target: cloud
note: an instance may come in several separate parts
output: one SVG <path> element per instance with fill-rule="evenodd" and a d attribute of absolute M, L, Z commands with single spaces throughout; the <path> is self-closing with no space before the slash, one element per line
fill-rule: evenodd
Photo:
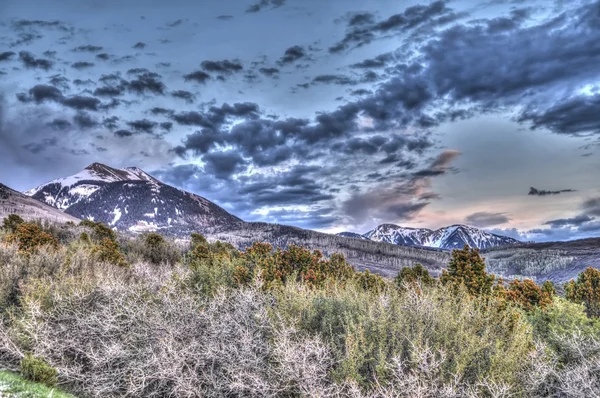
<path fill-rule="evenodd" d="M 232 15 L 220 15 L 216 17 L 217 19 L 225 21 L 230 20 L 234 18 Z"/>
<path fill-rule="evenodd" d="M 587 215 L 600 217 L 600 197 L 598 198 L 593 198 L 585 201 L 582 206 L 582 209 Z"/>
<path fill-rule="evenodd" d="M 544 223 L 544 225 L 549 225 L 553 228 L 572 227 L 578 227 L 585 223 L 593 220 L 593 218 L 586 215 L 580 215 L 572 218 L 551 220 Z"/>
<path fill-rule="evenodd" d="M 243 70 L 243 66 L 239 61 L 235 60 L 224 60 L 220 61 L 203 61 L 201 64 L 202 69 L 209 72 L 227 74 L 231 74 L 239 72 Z"/>
<path fill-rule="evenodd" d="M 226 151 L 222 152 L 207 153 L 201 158 L 205 163 L 205 170 L 220 179 L 230 179 L 231 175 L 241 170 L 241 168 L 246 162 L 239 154 L 234 151 Z"/>
<path fill-rule="evenodd" d="M 402 33 L 415 28 L 422 26 L 427 23 L 432 24 L 439 23 L 446 20 L 441 18 L 452 15 L 452 10 L 446 6 L 447 1 L 442 0 L 433 2 L 428 5 L 418 5 L 407 8 L 404 12 L 393 15 L 384 20 L 376 21 L 374 15 L 367 13 L 352 14 L 347 17 L 347 26 L 346 33 L 343 39 L 329 48 L 329 53 L 338 53 L 353 47 L 359 47 L 369 43 L 378 38 L 386 34 L 395 33 Z"/>
<path fill-rule="evenodd" d="M 179 98 L 184 100 L 188 103 L 193 103 L 195 99 L 195 95 L 192 93 L 188 91 L 182 90 L 177 90 L 172 92 L 171 91 L 171 96 L 175 98 Z"/>
<path fill-rule="evenodd" d="M 395 60 L 395 56 L 391 53 L 385 53 L 370 59 L 366 59 L 362 61 L 351 65 L 352 68 L 363 69 L 379 68 L 383 68 L 387 66 L 391 61 Z"/>
<path fill-rule="evenodd" d="M 286 0 L 260 0 L 260 1 L 249 6 L 246 10 L 247 13 L 256 13 L 261 11 L 268 7 L 275 8 L 276 8 L 280 7 L 284 5 Z"/>
<path fill-rule="evenodd" d="M 144 49 L 146 46 L 147 45 L 143 42 L 138 42 L 132 46 L 132 48 L 137 49 Z"/>
<path fill-rule="evenodd" d="M 126 130 L 122 129 L 114 132 L 114 134 L 116 137 L 123 138 L 130 137 L 134 135 L 134 133 L 129 130 Z"/>
<path fill-rule="evenodd" d="M 166 88 L 166 86 L 159 80 L 161 76 L 156 73 L 152 72 L 148 72 L 139 74 L 136 79 L 130 81 L 127 87 L 129 91 L 135 93 L 139 95 L 150 93 L 159 95 L 163 95 Z"/>
<path fill-rule="evenodd" d="M 558 102 L 551 107 L 546 109 L 542 109 L 537 105 L 531 106 L 520 115 L 519 122 L 531 122 L 531 129 L 546 128 L 556 133 L 573 135 L 600 134 L 600 119 L 598 115 L 600 111 L 600 94 L 594 95 L 581 95 L 564 100 Z"/>
<path fill-rule="evenodd" d="M 95 66 L 93 65 L 95 64 L 88 62 L 80 61 L 72 64 L 71 65 L 72 68 L 80 70 L 87 69 Z"/>
<path fill-rule="evenodd" d="M 91 45 L 87 44 L 89 45 L 82 45 L 77 47 L 72 50 L 75 52 L 86 52 L 95 53 L 103 50 L 103 47 L 99 46 Z"/>
<path fill-rule="evenodd" d="M 260 69 L 259 67 L 259 72 L 265 76 L 274 77 L 278 76 L 280 71 L 278 68 L 270 67 L 261 67 Z"/>
<path fill-rule="evenodd" d="M 286 50 L 284 54 L 277 63 L 282 66 L 293 63 L 299 60 L 306 58 L 308 54 L 305 48 L 301 46 L 296 45 L 291 47 Z"/>
<path fill-rule="evenodd" d="M 210 79 L 210 75 L 205 72 L 201 71 L 196 71 L 189 74 L 184 75 L 185 82 L 186 81 L 194 81 L 198 83 L 204 84 L 206 81 Z"/>
<path fill-rule="evenodd" d="M 79 128 L 84 129 L 88 129 L 93 128 L 98 126 L 99 124 L 92 116 L 87 113 L 83 111 L 79 111 L 73 118 L 73 121 Z"/>
<path fill-rule="evenodd" d="M 576 192 L 576 190 L 570 189 L 566 189 L 553 191 L 547 190 L 539 190 L 533 187 L 530 187 L 530 191 L 529 191 L 528 195 L 537 196 L 555 195 L 563 193 L 572 192 Z"/>
<path fill-rule="evenodd" d="M 17 98 L 22 102 L 34 102 L 38 104 L 48 101 L 58 103 L 70 108 L 78 110 L 89 110 L 96 111 L 100 109 L 101 105 L 101 101 L 94 97 L 81 96 L 77 95 L 68 97 L 65 97 L 59 89 L 55 87 L 47 85 L 37 85 L 30 89 L 28 94 L 22 93 L 17 94 Z"/>
<path fill-rule="evenodd" d="M 465 223 L 478 227 L 483 228 L 487 228 L 498 225 L 508 223 L 511 219 L 504 213 L 482 212 L 477 212 L 469 215 L 465 218 Z"/>
<path fill-rule="evenodd" d="M 27 68 L 36 68 L 40 69 L 49 70 L 55 64 L 51 61 L 46 59 L 40 58 L 36 58 L 32 53 L 24 51 L 19 52 L 19 57 L 23 64 Z"/>
<path fill-rule="evenodd" d="M 155 131 L 154 130 L 158 125 L 158 123 L 147 119 L 141 119 L 143 120 L 139 120 L 128 122 L 127 121 L 127 125 L 137 132 L 142 132 L 146 133 L 151 134 Z"/>
<path fill-rule="evenodd" d="M 107 61 L 113 57 L 109 54 L 105 53 L 100 53 L 102 54 L 98 54 L 95 56 L 97 60 Z"/>
<path fill-rule="evenodd" d="M 16 55 L 14 52 L 10 51 L 8 51 L 0 53 L 0 62 L 2 62 L 9 61 L 12 57 Z"/>

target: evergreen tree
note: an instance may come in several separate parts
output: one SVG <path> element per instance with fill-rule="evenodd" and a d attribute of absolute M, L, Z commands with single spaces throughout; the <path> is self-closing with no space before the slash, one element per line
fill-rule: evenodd
<path fill-rule="evenodd" d="M 452 258 L 446 270 L 444 270 L 440 279 L 442 283 L 456 285 L 454 286 L 464 285 L 468 292 L 474 296 L 488 295 L 492 293 L 492 289 L 495 279 L 494 275 L 491 275 L 486 272 L 484 259 L 480 256 L 478 249 L 471 249 L 466 244 L 462 250 L 454 250 L 452 253 Z"/>
<path fill-rule="evenodd" d="M 571 301 L 585 304 L 586 312 L 590 317 L 600 317 L 600 270 L 590 267 L 583 272 L 579 274 L 576 281 L 571 280 L 565 287 L 566 293 L 566 298 Z"/>

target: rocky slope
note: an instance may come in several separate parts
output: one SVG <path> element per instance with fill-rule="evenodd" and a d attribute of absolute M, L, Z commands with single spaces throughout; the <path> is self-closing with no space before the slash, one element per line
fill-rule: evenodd
<path fill-rule="evenodd" d="M 6 217 L 10 214 L 17 214 L 27 221 L 40 220 L 63 223 L 68 221 L 75 222 L 79 222 L 78 219 L 57 209 L 33 199 L 0 183 L 0 220 Z"/>

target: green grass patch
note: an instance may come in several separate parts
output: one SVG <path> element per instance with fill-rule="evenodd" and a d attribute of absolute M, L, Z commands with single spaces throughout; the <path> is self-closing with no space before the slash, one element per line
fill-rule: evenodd
<path fill-rule="evenodd" d="M 75 398 L 75 396 L 66 393 L 54 388 L 47 387 L 43 385 L 25 380 L 17 373 L 6 371 L 0 371 L 0 397 L 21 398 Z"/>

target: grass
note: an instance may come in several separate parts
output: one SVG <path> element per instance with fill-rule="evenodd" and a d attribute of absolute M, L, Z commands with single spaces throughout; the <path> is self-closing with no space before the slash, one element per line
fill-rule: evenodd
<path fill-rule="evenodd" d="M 43 385 L 25 380 L 17 373 L 6 371 L 0 371 L 0 397 L 5 398 L 75 398 L 75 396 L 65 393 L 55 388 L 47 387 Z"/>

